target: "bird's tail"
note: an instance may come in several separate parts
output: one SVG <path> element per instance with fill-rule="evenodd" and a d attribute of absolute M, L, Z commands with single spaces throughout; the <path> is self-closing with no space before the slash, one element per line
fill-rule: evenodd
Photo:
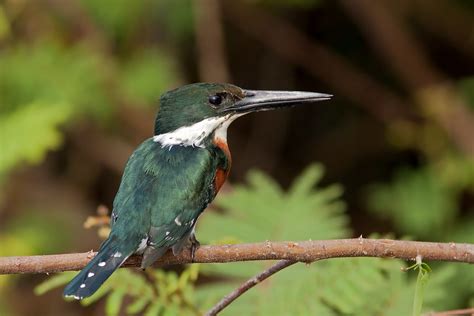
<path fill-rule="evenodd" d="M 72 297 L 79 300 L 94 294 L 101 285 L 109 278 L 112 273 L 122 265 L 125 261 L 136 249 L 118 241 L 114 236 L 110 236 L 101 246 L 97 254 L 80 273 L 76 275 L 72 281 L 65 287 L 63 294 L 66 297 Z"/>

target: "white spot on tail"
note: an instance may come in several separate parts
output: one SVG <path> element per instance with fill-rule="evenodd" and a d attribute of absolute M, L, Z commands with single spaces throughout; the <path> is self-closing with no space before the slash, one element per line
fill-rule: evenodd
<path fill-rule="evenodd" d="M 86 284 L 84 283 L 80 285 L 80 288 L 85 288 L 86 286 Z"/>
<path fill-rule="evenodd" d="M 174 223 L 175 221 L 176 225 L 181 226 L 182 224 L 180 220 L 179 219 L 180 216 L 179 215 L 175 218 Z"/>
<path fill-rule="evenodd" d="M 119 252 L 117 252 L 112 256 L 118 258 L 122 256 L 123 255 Z"/>
<path fill-rule="evenodd" d="M 147 236 L 146 238 L 143 238 L 140 243 L 136 252 L 140 254 L 140 253 L 144 253 L 143 252 L 147 246 L 148 240 Z"/>
<path fill-rule="evenodd" d="M 106 262 L 101 262 L 97 265 L 101 267 L 102 267 L 106 265 Z"/>
<path fill-rule="evenodd" d="M 168 231 L 166 231 L 165 234 L 167 236 L 171 233 Z"/>
<path fill-rule="evenodd" d="M 93 272 L 89 272 L 87 276 L 89 278 L 94 276 L 95 274 Z"/>

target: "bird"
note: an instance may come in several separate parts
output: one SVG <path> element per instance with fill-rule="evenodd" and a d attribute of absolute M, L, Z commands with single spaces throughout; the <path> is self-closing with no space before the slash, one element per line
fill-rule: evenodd
<path fill-rule="evenodd" d="M 199 244 L 195 236 L 195 228 L 197 219 L 220 190 L 229 174 L 232 162 L 231 155 L 227 142 L 227 130 L 230 124 L 238 118 L 250 113 L 330 99 L 330 94 L 312 92 L 249 90 L 228 83 L 192 83 L 164 93 L 160 99 L 159 110 L 155 120 L 154 135 L 140 144 L 127 161 L 118 191 L 114 199 L 110 222 L 111 230 L 109 236 L 101 245 L 95 257 L 66 286 L 63 293 L 64 297 L 71 297 L 80 300 L 90 296 L 133 254 L 142 255 L 141 268 L 145 269 L 170 250 L 176 256 L 185 248 L 190 248 L 192 259 Z"/>

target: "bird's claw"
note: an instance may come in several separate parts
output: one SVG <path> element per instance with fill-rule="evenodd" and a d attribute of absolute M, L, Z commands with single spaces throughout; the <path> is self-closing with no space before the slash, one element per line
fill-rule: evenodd
<path fill-rule="evenodd" d="M 196 250 L 200 247 L 200 243 L 196 238 L 194 234 L 193 233 L 190 237 L 190 241 L 191 245 L 190 249 L 191 255 L 191 262 L 195 263 L 195 254 Z"/>

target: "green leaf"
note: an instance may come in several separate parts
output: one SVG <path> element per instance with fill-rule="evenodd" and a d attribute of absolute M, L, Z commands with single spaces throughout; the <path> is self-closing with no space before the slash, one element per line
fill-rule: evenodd
<path fill-rule="evenodd" d="M 431 239 L 442 236 L 444 230 L 452 224 L 455 217 L 458 212 L 457 204 L 458 192 L 445 185 L 440 179 L 436 171 L 427 168 L 418 170 L 401 170 L 396 176 L 394 180 L 391 184 L 379 185 L 373 187 L 369 196 L 369 205 L 372 212 L 380 217 L 390 219 L 400 233 Z"/>
<path fill-rule="evenodd" d="M 104 88 L 107 76 L 111 72 L 110 61 L 104 60 L 103 57 L 79 46 L 72 47 L 66 50 L 57 43 L 45 41 L 41 41 L 31 46 L 20 46 L 0 51 L 0 94 L 2 101 L 2 107 L 0 107 L 0 114 L 7 113 L 34 102 L 65 106 L 60 112 L 67 111 L 75 115 L 88 113 L 98 117 L 105 117 L 111 111 L 109 99 Z"/>
<path fill-rule="evenodd" d="M 170 57 L 165 55 L 157 49 L 149 49 L 149 50 L 138 53 L 130 58 L 122 67 L 121 82 L 124 91 L 129 98 L 135 101 L 134 103 L 142 104 L 150 106 L 156 106 L 160 95 L 175 86 L 179 80 Z"/>
<path fill-rule="evenodd" d="M 160 21 L 160 26 L 166 31 L 165 33 L 169 34 L 171 41 L 181 41 L 181 47 L 189 47 L 187 45 L 189 40 L 193 35 L 195 31 L 194 26 L 194 8 L 195 2 L 190 0 L 183 0 L 179 1 L 171 0 L 162 0 L 160 1 L 156 1 L 157 7 L 153 13 L 154 17 L 154 20 Z"/>
<path fill-rule="evenodd" d="M 444 263 L 432 263 L 435 271 L 429 275 L 429 286 L 424 294 L 423 303 L 425 306 L 424 311 L 427 312 L 437 310 L 455 309 L 463 305 L 470 293 L 474 293 L 474 277 L 471 272 L 472 267 L 465 265 L 455 265 L 446 262 Z"/>
<path fill-rule="evenodd" d="M 149 302 L 151 298 L 144 296 L 141 297 L 138 297 L 134 302 L 129 305 L 128 305 L 126 310 L 128 314 L 136 314 L 142 311 Z"/>
<path fill-rule="evenodd" d="M 216 239 L 229 236 L 245 242 L 267 240 L 298 240 L 348 237 L 349 233 L 347 217 L 344 213 L 345 205 L 340 199 L 342 192 L 341 186 L 335 185 L 324 188 L 317 186 L 323 175 L 323 166 L 315 164 L 310 166 L 297 178 L 286 192 L 273 180 L 261 172 L 255 171 L 250 172 L 247 178 L 248 185 L 237 185 L 230 194 L 218 197 L 216 204 L 225 210 L 223 214 L 207 212 L 199 223 L 203 227 L 213 227 L 213 229 L 198 229 L 200 238 Z M 265 315 L 310 314 L 333 315 L 331 308 L 320 301 L 315 300 L 315 293 L 319 291 L 321 285 L 312 272 L 313 268 L 302 264 L 285 269 L 232 304 L 226 312 L 230 315 Z M 219 282 L 195 289 L 200 305 L 207 307 L 213 304 L 239 283 L 264 269 L 271 263 L 252 262 L 244 263 L 240 262 L 221 265 L 201 265 L 202 273 L 208 275 L 216 274 L 221 277 L 240 277 L 238 278 L 225 278 L 225 283 Z M 339 284 L 342 288 L 347 289 L 347 305 L 351 306 L 350 296 L 361 291 Z M 319 270 L 327 264 L 316 263 L 314 270 Z M 361 273 L 355 272 L 353 277 L 359 277 Z M 286 304 L 289 300 L 293 304 Z M 324 270 L 324 275 L 329 272 Z M 339 272 L 339 268 L 333 270 Z"/>
<path fill-rule="evenodd" d="M 144 315 L 145 316 L 158 316 L 163 307 L 162 303 L 159 301 L 154 301 L 147 309 Z"/>
<path fill-rule="evenodd" d="M 48 150 L 56 149 L 61 145 L 62 139 L 62 135 L 58 128 L 60 124 L 64 123 L 69 117 L 71 113 L 67 105 L 63 104 L 37 101 L 26 105 L 7 115 L 0 116 L 0 147 L 2 151 L 2 155 L 0 155 L 0 173 L 4 173 L 23 161 L 30 163 L 37 163 L 41 161 Z"/>
<path fill-rule="evenodd" d="M 182 315 L 181 311 L 179 307 L 180 306 L 174 305 L 176 304 L 172 304 L 168 306 L 167 306 L 162 315 L 165 316 L 175 316 Z"/>
<path fill-rule="evenodd" d="M 91 296 L 86 298 L 81 301 L 81 305 L 88 306 L 96 302 L 102 298 L 103 297 L 112 292 L 112 287 L 110 283 L 110 279 L 109 278 L 109 282 L 104 284 Z"/>
<path fill-rule="evenodd" d="M 12 247 L 10 250 L 10 245 L 15 245 L 16 243 L 10 240 L 7 247 L 1 247 L 0 256 L 4 250 L 3 255 L 28 255 L 32 254 L 62 252 L 69 244 L 71 236 L 68 233 L 72 223 L 68 222 L 68 215 L 61 209 L 46 208 L 44 209 L 25 209 L 16 216 L 8 221 L 2 228 L 4 234 L 3 237 L 10 236 L 27 244 L 27 249 L 21 249 L 24 247 Z M 58 239 L 57 236 L 64 236 Z"/>
<path fill-rule="evenodd" d="M 144 1 L 110 0 L 103 0 L 99 1 L 89 0 L 81 0 L 82 3 L 88 11 L 88 12 L 101 27 L 112 37 L 124 36 L 133 29 L 134 26 L 139 25 L 140 20 L 146 11 L 151 9 L 148 7 L 154 2 Z"/>
<path fill-rule="evenodd" d="M 288 191 L 288 195 L 294 198 L 306 198 L 312 191 L 316 182 L 317 184 L 322 178 L 324 174 L 324 167 L 320 164 L 313 164 L 303 171 L 303 172 L 299 177 L 295 179 Z"/>
<path fill-rule="evenodd" d="M 402 261 L 371 258 L 345 259 L 316 262 L 310 265 L 298 264 L 280 272 L 247 293 L 232 304 L 225 312 L 229 315 L 287 315 L 291 314 L 306 315 L 383 315 L 390 316 L 409 315 L 412 309 L 416 283 L 399 270 L 405 265 Z M 260 172 L 252 172 L 248 178 L 248 186 L 236 186 L 230 194 L 218 198 L 217 203 L 224 210 L 223 214 L 205 213 L 200 224 L 213 230 L 199 229 L 200 236 L 231 236 L 244 241 L 275 239 L 340 238 L 348 235 L 347 217 L 344 213 L 344 204 L 340 199 L 343 190 L 336 184 L 323 188 L 316 186 L 322 176 L 322 168 L 317 165 L 309 167 L 285 193 L 275 182 Z M 224 280 L 196 288 L 196 300 L 203 309 L 208 308 L 246 279 L 267 267 L 269 263 L 242 263 L 219 265 L 202 265 L 202 274 L 211 275 Z M 426 294 L 426 306 L 431 306 L 431 298 L 445 295 L 443 282 L 432 283 Z"/>
<path fill-rule="evenodd" d="M 107 315 L 110 316 L 114 316 L 119 314 L 123 299 L 126 293 L 125 290 L 121 289 L 117 289 L 117 290 L 112 291 L 110 295 L 107 297 L 105 309 Z"/>
<path fill-rule="evenodd" d="M 418 273 L 416 283 L 414 298 L 412 314 L 414 316 L 420 316 L 422 311 L 424 295 L 426 286 L 431 272 L 431 268 L 427 264 L 420 261 L 418 264 L 418 262 L 413 266 L 409 268 L 418 269 Z"/>
<path fill-rule="evenodd" d="M 76 273 L 77 272 L 65 272 L 52 276 L 46 280 L 35 287 L 34 292 L 37 295 L 42 295 L 49 291 L 62 286 L 66 284 L 71 281 L 71 280 Z"/>
<path fill-rule="evenodd" d="M 222 215 L 214 212 L 205 212 L 199 223 L 201 227 L 213 227 L 213 229 L 198 229 L 200 238 L 206 240 L 215 240 L 219 238 L 231 236 L 235 239 L 247 242 L 266 240 L 296 240 L 334 238 L 347 237 L 349 233 L 348 226 L 348 218 L 344 213 L 345 205 L 340 199 L 343 190 L 338 186 L 332 186 L 325 188 L 315 187 L 322 176 L 322 168 L 317 165 L 309 167 L 296 181 L 286 194 L 275 181 L 260 172 L 253 171 L 247 176 L 248 186 L 236 185 L 231 194 L 218 196 L 215 203 L 226 211 Z"/>

